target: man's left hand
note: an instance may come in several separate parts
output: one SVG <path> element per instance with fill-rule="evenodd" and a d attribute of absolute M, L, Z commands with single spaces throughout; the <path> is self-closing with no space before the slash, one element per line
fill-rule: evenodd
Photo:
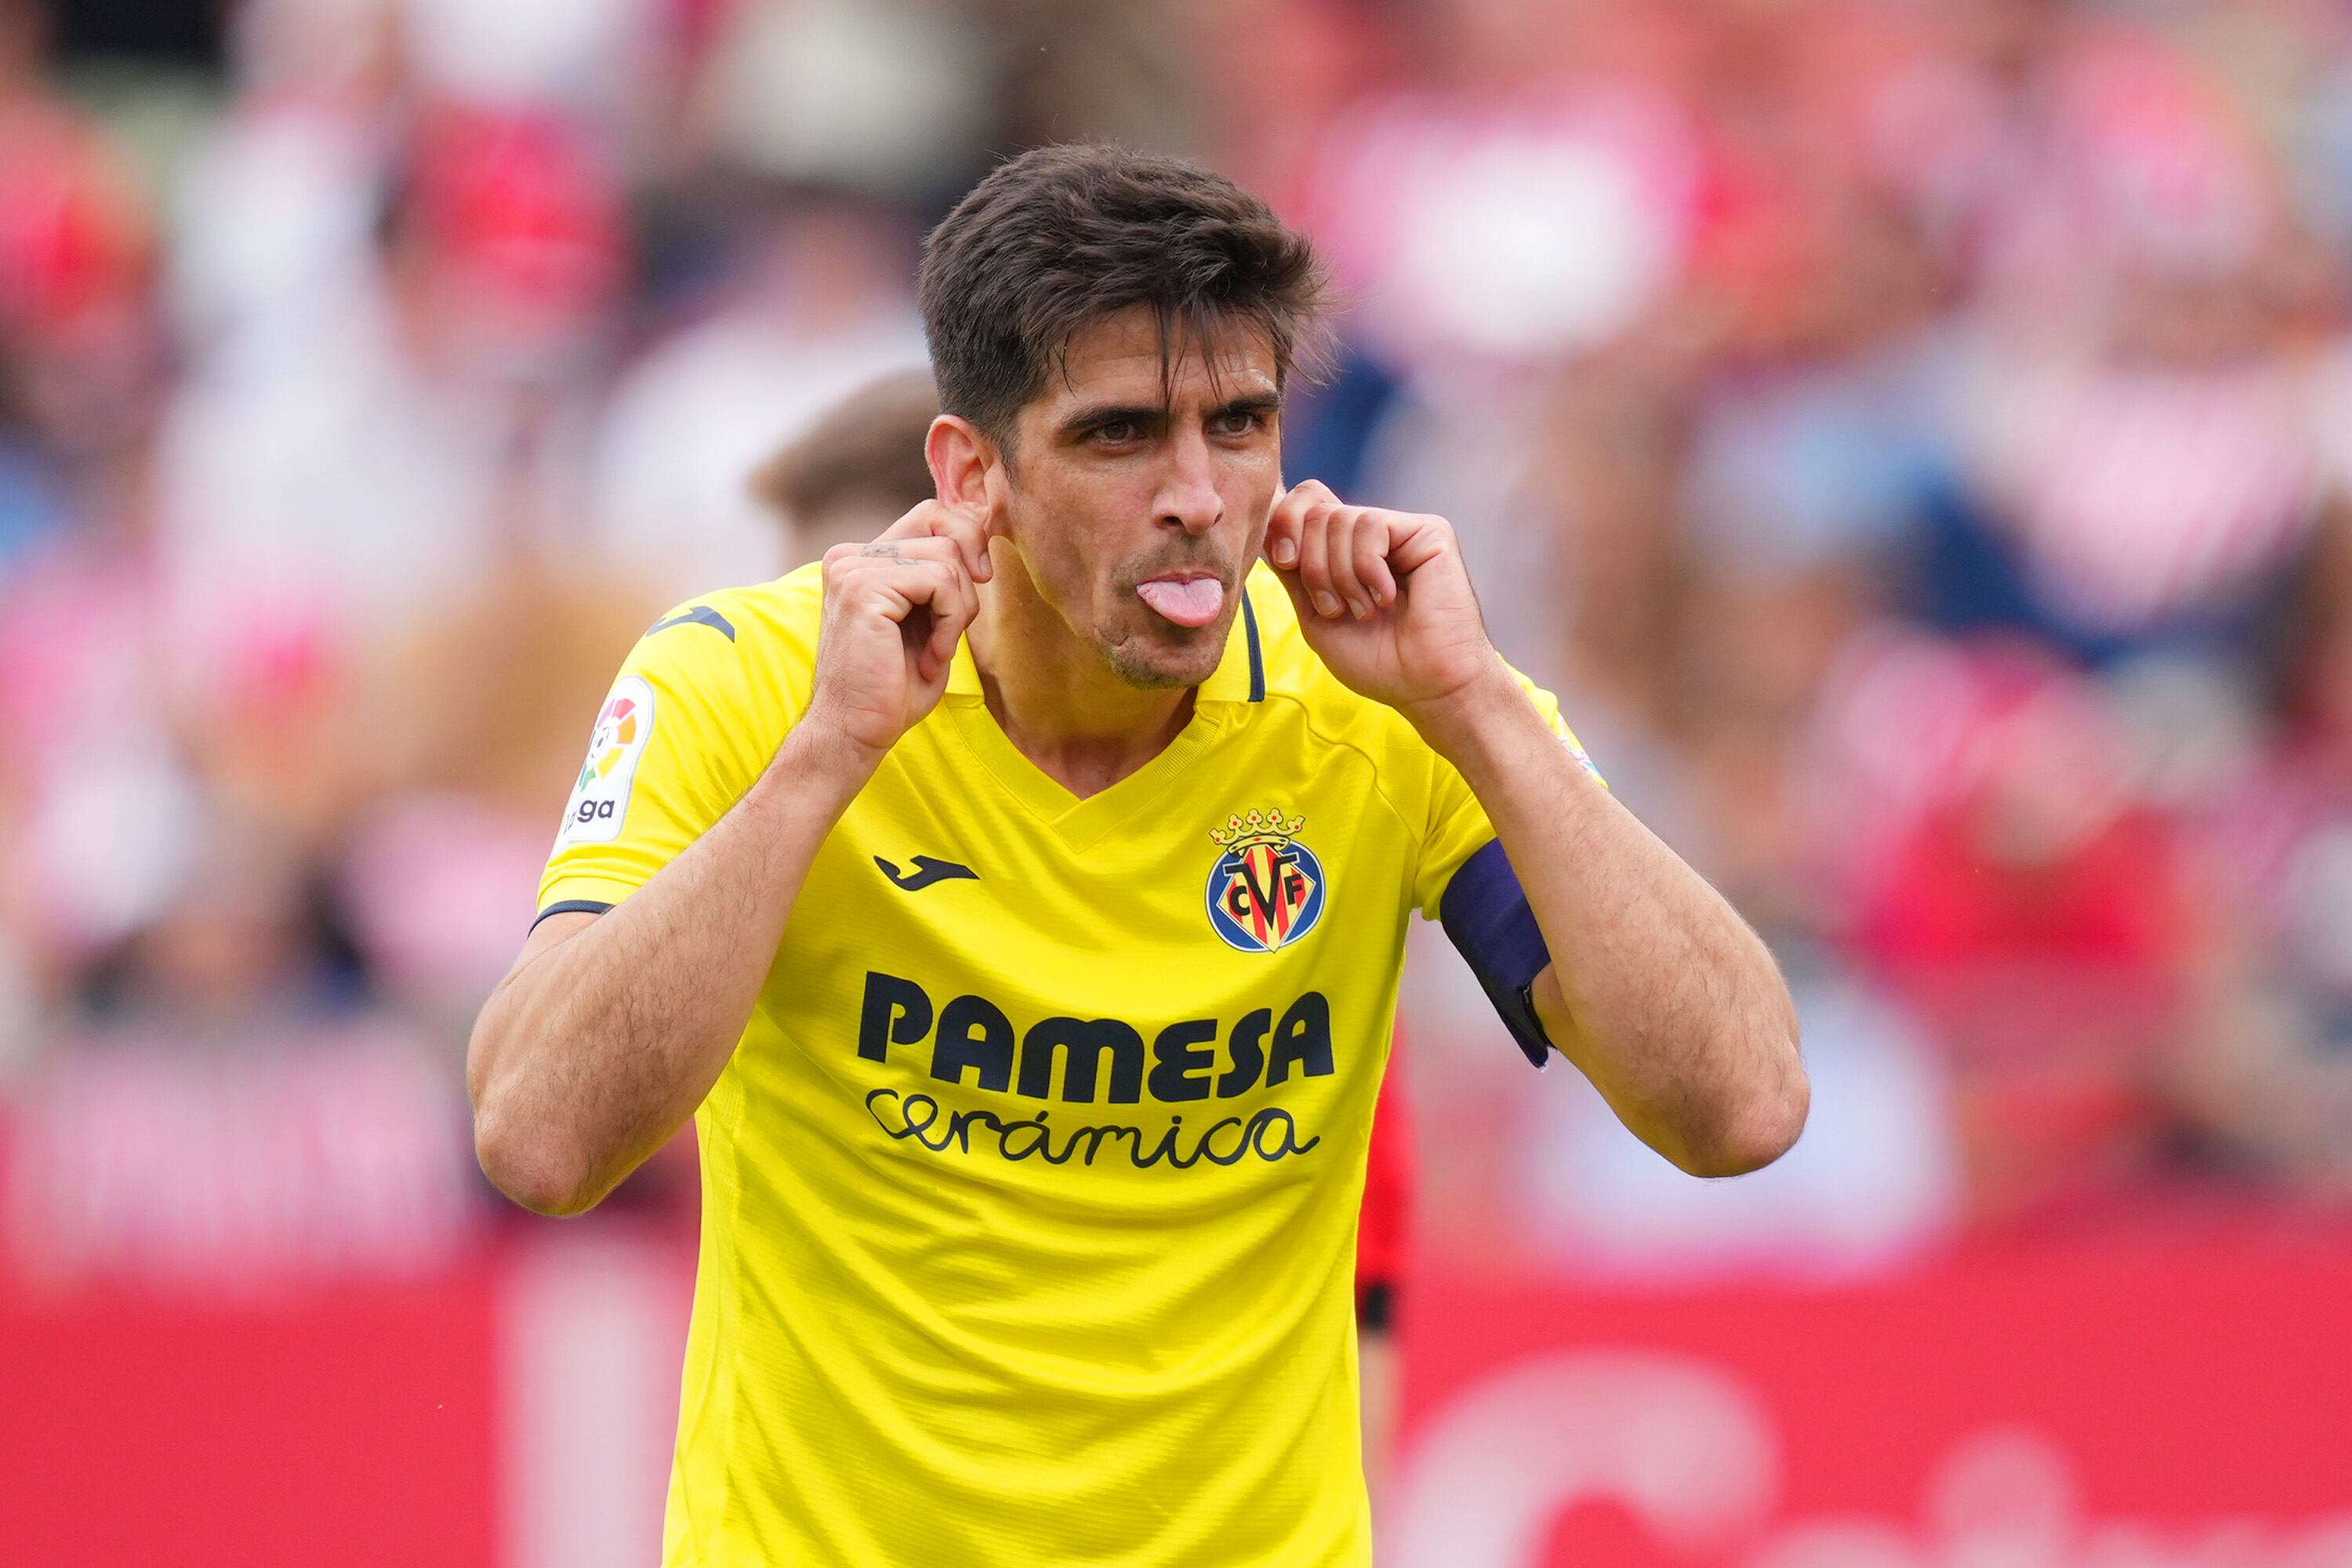
<path fill-rule="evenodd" d="M 1293 599 L 1307 642 L 1342 682 L 1360 694 L 1391 705 L 1418 723 L 1505 673 L 1486 634 L 1452 526 L 1442 517 L 1348 505 L 1319 481 L 1306 481 L 1282 494 L 1272 510 L 1264 552 Z"/>

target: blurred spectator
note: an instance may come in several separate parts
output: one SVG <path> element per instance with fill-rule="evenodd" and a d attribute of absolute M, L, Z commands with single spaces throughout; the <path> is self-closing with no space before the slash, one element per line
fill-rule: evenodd
<path fill-rule="evenodd" d="M 928 371 L 908 371 L 878 381 L 845 399 L 798 438 L 763 462 L 752 474 L 752 491 L 785 522 L 786 544 L 781 559 L 785 571 L 817 559 L 835 542 L 877 537 L 910 507 L 909 497 L 929 498 L 934 488 L 925 454 L 929 432 L 939 414 L 937 392 Z"/>
<path fill-rule="evenodd" d="M 1862 952 L 1923 1013 L 1962 1073 L 1961 1131 L 1974 1155 L 1979 1203 L 1997 1214 L 2066 1196 L 2101 1194 L 2152 1165 L 2173 1120 L 2161 1106 L 2163 1080 L 2192 1023 L 2198 938 L 2191 889 L 2170 823 L 2131 793 L 2116 719 L 2092 689 L 2026 653 L 1943 652 L 1944 668 L 1911 676 L 1938 680 L 1938 736 L 1910 731 L 1911 754 L 1883 759 L 1904 773 L 1879 784 L 1895 813 L 1868 858 L 1854 861 L 1854 937 Z"/>
<path fill-rule="evenodd" d="M 591 548 L 645 584 L 653 608 L 716 585 L 761 580 L 774 574 L 772 525 L 748 485 L 753 467 L 842 397 L 882 374 L 927 363 L 912 299 L 914 234 L 903 220 L 871 203 L 835 192 L 751 198 L 755 213 L 740 280 L 705 318 L 650 350 L 616 385 L 596 441 Z"/>
<path fill-rule="evenodd" d="M 988 25 L 982 7 L 912 0 L 738 0 L 716 7 L 716 29 L 698 85 L 708 154 L 738 171 L 772 181 L 859 189 L 904 203 L 951 196 L 990 130 L 991 89 L 1010 42 Z"/>

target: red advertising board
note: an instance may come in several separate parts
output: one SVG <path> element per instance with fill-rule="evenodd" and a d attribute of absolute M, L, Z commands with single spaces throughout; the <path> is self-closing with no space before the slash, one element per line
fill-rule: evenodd
<path fill-rule="evenodd" d="M 1381 1533 L 1384 1568 L 2352 1568 L 2352 1245 L 2221 1242 L 2198 1236 L 2153 1245 L 1969 1254 L 1895 1279 L 1782 1288 L 1754 1284 L 1632 1290 L 1429 1275 L 1406 1317 L 1408 1426 Z M 553 1226 L 534 1245 L 481 1254 L 434 1281 L 327 1287 L 269 1302 L 174 1300 L 114 1289 L 43 1300 L 0 1287 L 0 1563 L 261 1568 L 322 1562 L 387 1568 L 614 1568 L 653 1561 L 691 1258 L 684 1247 Z"/>
<path fill-rule="evenodd" d="M 1383 1555 L 1398 1568 L 2345 1568 L 2352 1563 L 2352 1247 L 2336 1241 L 2233 1243 L 2192 1237 L 2158 1243 L 1974 1254 L 1893 1280 L 1802 1289 L 1751 1286 L 1629 1292 L 1430 1279 L 1407 1326 L 1409 1423 Z"/>
<path fill-rule="evenodd" d="M 268 1305 L 77 1294 L 44 1301 L 11 1295 L 0 1274 L 0 1563 L 95 1567 L 260 1568 L 329 1563 L 342 1568 L 489 1568 L 498 1552 L 495 1342 L 488 1268 L 426 1284 L 334 1289 Z"/>

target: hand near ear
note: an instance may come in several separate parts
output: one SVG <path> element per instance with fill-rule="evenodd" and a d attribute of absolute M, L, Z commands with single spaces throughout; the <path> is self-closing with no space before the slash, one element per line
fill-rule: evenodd
<path fill-rule="evenodd" d="M 934 500 L 918 504 L 871 543 L 836 545 L 824 555 L 823 611 L 813 695 L 802 725 L 824 728 L 875 763 L 938 703 L 958 644 L 978 610 L 977 584 L 992 575 L 984 531 L 978 519 Z"/>
<path fill-rule="evenodd" d="M 1352 689 L 1409 715 L 1507 673 L 1489 640 L 1451 526 L 1444 518 L 1348 505 L 1318 481 L 1307 481 L 1280 494 L 1271 514 L 1264 552 L 1292 597 L 1306 639 L 1334 674 Z"/>

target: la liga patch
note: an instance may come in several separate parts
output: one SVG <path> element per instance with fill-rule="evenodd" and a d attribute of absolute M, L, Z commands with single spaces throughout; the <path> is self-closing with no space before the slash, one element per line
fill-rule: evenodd
<path fill-rule="evenodd" d="M 616 682 L 598 717 L 583 765 L 567 807 L 557 844 L 608 842 L 617 839 L 625 823 L 636 768 L 650 737 L 655 718 L 655 692 L 641 677 L 625 676 Z"/>

